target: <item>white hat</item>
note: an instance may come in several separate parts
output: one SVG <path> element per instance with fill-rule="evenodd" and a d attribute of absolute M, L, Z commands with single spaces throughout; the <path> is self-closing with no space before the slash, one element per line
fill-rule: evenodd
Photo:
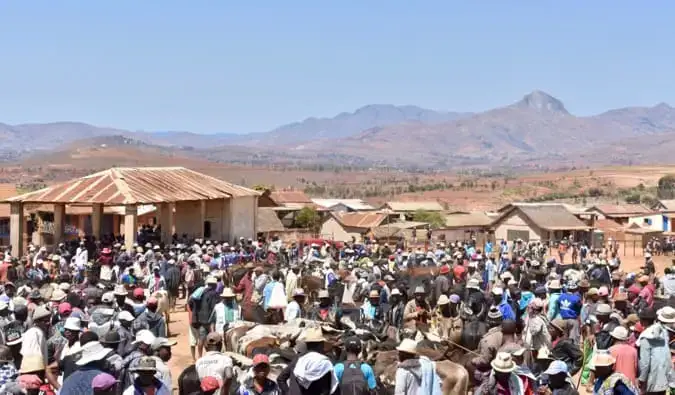
<path fill-rule="evenodd" d="M 472 278 L 467 281 L 466 289 L 475 289 L 480 290 L 480 282 L 479 280 L 475 278 Z"/>
<path fill-rule="evenodd" d="M 207 276 L 206 283 L 207 285 L 212 284 L 217 284 L 218 282 L 216 278 L 211 276 L 209 276 L 208 278 Z"/>
<path fill-rule="evenodd" d="M 494 287 L 491 292 L 492 292 L 493 296 L 494 295 L 500 296 L 503 295 L 504 291 L 501 287 Z"/>
<path fill-rule="evenodd" d="M 600 366 L 602 367 L 611 366 L 615 364 L 616 360 L 612 355 L 607 352 L 603 352 L 597 351 L 599 352 L 596 352 L 592 360 L 592 364 L 596 367 Z"/>
<path fill-rule="evenodd" d="M 64 325 L 64 329 L 75 331 L 80 331 L 82 330 L 81 321 L 79 318 L 75 317 L 68 317 L 65 321 Z"/>
<path fill-rule="evenodd" d="M 401 295 L 401 293 L 399 289 L 397 288 L 393 288 L 391 291 L 390 296 L 397 295 Z"/>
<path fill-rule="evenodd" d="M 396 349 L 396 350 L 410 354 L 412 354 L 416 355 L 417 353 L 417 343 L 415 340 L 409 339 L 403 339 L 402 341 Z"/>
<path fill-rule="evenodd" d="M 129 312 L 125 310 L 125 311 L 120 312 L 117 317 L 119 321 L 126 321 L 130 322 L 134 321 L 134 319 L 133 315 Z"/>
<path fill-rule="evenodd" d="M 511 286 L 513 285 L 517 285 L 518 283 L 512 278 L 508 281 L 507 285 Z"/>
<path fill-rule="evenodd" d="M 142 343 L 147 345 L 151 345 L 155 342 L 156 338 L 152 332 L 144 329 L 145 330 L 141 330 L 136 334 L 135 341 L 131 344 L 137 344 Z"/>
<path fill-rule="evenodd" d="M 492 360 L 491 365 L 492 369 L 498 372 L 507 373 L 513 372 L 516 368 L 516 363 L 514 362 L 510 353 L 502 352 L 498 352 L 494 360 Z"/>
<path fill-rule="evenodd" d="M 127 296 L 128 294 L 127 290 L 125 289 L 124 285 L 116 285 L 113 291 L 113 294 L 117 296 Z"/>
<path fill-rule="evenodd" d="M 621 341 L 624 341 L 628 339 L 629 335 L 628 331 L 625 327 L 621 326 L 617 326 L 611 331 L 610 335 L 614 338 Z"/>
<path fill-rule="evenodd" d="M 70 289 L 72 284 L 65 282 L 59 284 L 59 289 L 60 289 L 65 292 L 68 292 Z"/>
<path fill-rule="evenodd" d="M 48 309 L 43 306 L 39 306 L 34 309 L 32 317 L 33 321 L 35 321 L 46 318 L 51 317 L 51 313 Z"/>
<path fill-rule="evenodd" d="M 327 290 L 320 290 L 318 293 L 318 297 L 319 299 L 324 298 L 329 298 L 330 296 Z"/>
<path fill-rule="evenodd" d="M 53 292 L 50 299 L 52 302 L 60 302 L 64 300 L 67 296 L 66 292 L 61 289 L 57 289 L 53 291 Z"/>
<path fill-rule="evenodd" d="M 102 303 L 113 303 L 115 300 L 115 296 L 113 292 L 107 292 L 103 294 L 101 299 Z"/>
<path fill-rule="evenodd" d="M 163 347 L 172 347 L 177 344 L 177 341 L 169 339 L 162 337 L 157 337 L 152 345 L 152 350 L 157 350 Z"/>
<path fill-rule="evenodd" d="M 657 317 L 660 322 L 667 324 L 675 323 L 675 308 L 669 306 L 665 306 L 657 311 Z"/>
<path fill-rule="evenodd" d="M 98 341 L 93 341 L 95 342 L 90 342 L 81 347 L 80 352 L 80 357 L 76 363 L 79 366 L 83 366 L 95 361 L 99 361 L 104 359 L 109 353 L 113 351 L 112 349 L 106 348 Z"/>
<path fill-rule="evenodd" d="M 426 294 L 426 291 L 424 287 L 424 286 L 419 285 L 421 286 L 417 286 L 414 290 L 414 294 Z"/>
<path fill-rule="evenodd" d="M 220 296 L 223 297 L 234 297 L 235 295 L 232 289 L 228 287 L 224 288 Z"/>
<path fill-rule="evenodd" d="M 447 295 L 444 294 L 440 296 L 437 302 L 437 305 L 446 305 L 450 303 L 450 301 Z"/>
<path fill-rule="evenodd" d="M 298 288 L 293 291 L 293 296 L 305 296 L 305 293 L 303 289 L 302 288 Z"/>

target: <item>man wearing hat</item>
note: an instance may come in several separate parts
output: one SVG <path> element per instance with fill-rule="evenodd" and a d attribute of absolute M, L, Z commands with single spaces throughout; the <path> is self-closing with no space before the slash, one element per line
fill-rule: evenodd
<path fill-rule="evenodd" d="M 606 352 L 596 352 L 591 362 L 595 373 L 595 381 L 591 389 L 594 394 L 632 394 L 636 395 L 641 393 L 639 389 L 627 378 L 623 374 L 614 371 L 615 359 L 612 355 Z"/>
<path fill-rule="evenodd" d="M 171 372 L 168 363 L 172 356 L 172 352 L 171 348 L 178 343 L 174 340 L 160 337 L 155 339 L 155 341 L 152 346 L 153 354 L 152 358 L 155 358 L 158 375 L 169 390 L 170 394 L 173 387 Z"/>
<path fill-rule="evenodd" d="M 434 295 L 436 300 L 442 295 L 447 295 L 450 291 L 452 283 L 451 282 L 451 272 L 450 268 L 446 263 L 440 267 L 439 271 L 439 275 L 435 281 L 435 291 Z"/>
<path fill-rule="evenodd" d="M 285 316 L 284 318 L 287 323 L 298 318 L 301 318 L 305 316 L 303 309 L 304 304 L 306 299 L 304 290 L 301 287 L 292 291 L 292 301 L 288 305 L 285 311 Z"/>
<path fill-rule="evenodd" d="M 302 357 L 308 354 L 325 354 L 324 345 L 326 340 L 323 336 L 322 331 L 320 327 L 311 327 L 306 329 L 303 336 L 301 336 L 299 345 L 295 348 L 298 350 L 298 354 L 279 374 L 277 378 L 277 383 L 283 394 L 289 394 L 289 386 L 288 384 L 298 362 Z"/>
<path fill-rule="evenodd" d="M 557 395 L 579 395 L 579 393 L 572 382 L 568 367 L 563 361 L 556 360 L 551 362 L 547 369 L 542 374 L 545 383 L 542 389 L 546 389 Z"/>
<path fill-rule="evenodd" d="M 206 338 L 205 345 L 206 351 L 202 357 L 195 362 L 195 368 L 200 379 L 211 376 L 217 378 L 222 386 L 229 388 L 229 384 L 234 375 L 232 370 L 233 364 L 233 360 L 222 352 L 223 346 L 223 338 L 218 332 L 210 332 Z"/>
<path fill-rule="evenodd" d="M 393 288 L 390 295 L 389 300 L 390 307 L 385 313 L 385 322 L 395 328 L 401 328 L 403 323 L 403 313 L 405 306 L 403 302 L 403 296 L 398 288 Z"/>
<path fill-rule="evenodd" d="M 377 289 L 372 289 L 369 293 L 368 298 L 361 307 L 361 321 L 373 321 L 382 322 L 384 318 L 384 312 L 386 311 L 386 307 L 382 306 L 380 303 L 381 299 L 381 295 Z"/>
<path fill-rule="evenodd" d="M 551 336 L 551 344 L 552 346 L 551 353 L 556 360 L 561 360 L 567 364 L 569 372 L 574 375 L 582 368 L 583 362 L 583 355 L 582 351 L 578 345 L 579 343 L 569 337 L 569 321 L 561 319 L 554 319 L 550 324 L 548 329 Z"/>
<path fill-rule="evenodd" d="M 168 337 L 168 330 L 166 320 L 163 314 L 157 312 L 159 302 L 157 298 L 152 296 L 146 301 L 146 310 L 137 317 L 134 323 L 134 327 L 137 332 L 140 329 L 148 329 L 157 337 Z"/>
<path fill-rule="evenodd" d="M 672 371 L 672 364 L 669 346 L 669 338 L 668 331 L 664 325 L 669 325 L 675 322 L 675 312 L 671 310 L 659 310 L 659 314 L 656 314 L 652 308 L 645 308 L 639 314 L 641 323 L 645 328 L 637 342 L 637 346 L 639 349 L 639 373 L 638 380 L 640 389 L 646 393 L 662 393 L 669 390 L 668 378 Z"/>
<path fill-rule="evenodd" d="M 408 339 L 404 339 L 396 349 L 399 355 L 399 363 L 396 374 L 395 393 L 400 394 L 411 394 L 430 395 L 437 394 L 442 382 L 436 373 L 434 363 L 424 356 L 419 356 L 417 352 L 417 344 L 414 340 Z"/>
<path fill-rule="evenodd" d="M 525 390 L 523 383 L 516 373 L 517 366 L 511 354 L 504 352 L 498 352 L 490 363 L 491 370 L 488 379 L 481 384 L 474 392 L 474 395 L 486 395 L 496 393 L 500 387 L 504 393 L 515 394 L 524 394 Z"/>
<path fill-rule="evenodd" d="M 221 298 L 220 302 L 216 304 L 212 312 L 209 320 L 211 324 L 211 332 L 215 332 L 220 333 L 223 337 L 225 332 L 224 328 L 240 319 L 241 315 L 241 309 L 236 302 L 235 295 L 231 288 L 227 287 L 223 289 L 223 290 L 220 296 Z"/>
<path fill-rule="evenodd" d="M 449 297 L 445 295 L 441 295 L 438 300 L 435 321 L 437 322 L 438 334 L 442 339 L 448 339 L 456 343 L 461 340 L 461 334 L 463 326 L 463 322 L 459 314 L 458 308 L 461 301 L 458 295 L 454 294 Z"/>
<path fill-rule="evenodd" d="M 130 372 L 134 373 L 136 377 L 131 385 L 124 390 L 123 395 L 171 395 L 171 392 L 161 380 L 155 377 L 157 372 L 156 361 L 151 357 L 143 357 L 136 366 L 130 369 Z"/>
<path fill-rule="evenodd" d="M 559 299 L 561 295 L 562 286 L 561 285 L 560 280 L 555 279 L 550 281 L 548 285 L 548 293 L 549 291 L 547 314 L 547 319 L 550 321 L 556 318 L 560 318 L 560 312 Z"/>
<path fill-rule="evenodd" d="M 46 337 L 49 332 L 49 330 L 52 314 L 45 306 L 37 306 L 33 312 L 32 317 L 32 326 L 24 333 L 23 338 L 21 353 L 25 358 L 28 355 L 42 355 L 47 362 L 47 344 Z"/>
<path fill-rule="evenodd" d="M 196 332 L 197 338 L 197 354 L 201 357 L 206 337 L 210 331 L 210 321 L 211 313 L 220 299 L 220 295 L 216 292 L 217 278 L 209 276 L 206 280 L 206 286 L 199 298 L 194 297 L 190 297 L 189 302 L 189 309 L 191 313 L 191 328 Z M 191 351 L 194 358 L 195 347 L 191 343 Z"/>
<path fill-rule="evenodd" d="M 417 326 L 417 323 L 426 323 L 430 317 L 431 313 L 431 309 L 426 299 L 426 295 L 427 293 L 423 285 L 419 285 L 414 290 L 414 298 L 407 302 L 404 309 L 404 328 L 412 330 L 416 330 Z"/>

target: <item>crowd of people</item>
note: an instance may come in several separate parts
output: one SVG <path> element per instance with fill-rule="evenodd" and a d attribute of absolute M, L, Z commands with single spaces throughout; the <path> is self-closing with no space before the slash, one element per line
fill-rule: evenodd
<path fill-rule="evenodd" d="M 53 250 L 31 245 L 23 256 L 0 252 L 0 394 L 136 394 L 143 395 L 186 394 L 368 394 L 393 390 L 395 394 L 442 394 L 447 377 L 439 366 L 454 349 L 458 370 L 467 371 L 473 394 L 578 394 L 583 385 L 592 394 L 665 394 L 675 387 L 671 349 L 675 335 L 675 269 L 668 267 L 660 277 L 649 254 L 639 272 L 625 273 L 615 252 L 586 249 L 569 264 L 564 262 L 565 247 L 559 248 L 557 257 L 546 259 L 546 249 L 535 243 L 519 242 L 478 245 L 472 240 L 414 248 L 370 242 L 347 243 L 337 248 L 333 242 L 284 245 L 276 238 L 269 240 L 240 239 L 232 244 L 204 239 L 181 243 L 136 245 L 128 252 L 121 243 L 88 240 L 72 245 L 57 245 Z M 230 332 L 245 322 L 261 325 L 295 325 L 304 329 L 282 369 L 277 372 L 272 352 L 253 352 L 244 363 L 227 344 Z M 168 366 L 176 342 L 171 339 L 168 316 L 182 298 L 189 315 L 189 343 L 193 361 L 175 381 Z M 362 335 L 365 331 L 384 343 L 393 342 L 398 362 L 389 387 L 368 357 L 371 347 Z M 338 354 L 327 352 L 331 342 L 326 336 L 326 327 L 345 334 Z M 446 351 L 440 358 L 432 358 L 421 350 L 429 345 Z"/>

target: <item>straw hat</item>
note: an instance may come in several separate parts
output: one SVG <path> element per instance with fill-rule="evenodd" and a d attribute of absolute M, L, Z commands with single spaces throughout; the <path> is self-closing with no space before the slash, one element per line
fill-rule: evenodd
<path fill-rule="evenodd" d="M 79 366 L 83 366 L 88 364 L 92 362 L 103 360 L 113 349 L 105 348 L 99 341 L 95 341 L 86 344 L 81 347 L 81 353 L 80 358 L 75 362 Z"/>
<path fill-rule="evenodd" d="M 620 341 L 625 341 L 628 339 L 629 335 L 628 331 L 625 327 L 621 326 L 617 326 L 611 331 L 610 335 L 614 338 Z"/>
<path fill-rule="evenodd" d="M 20 368 L 19 373 L 24 374 L 32 373 L 41 371 L 45 370 L 45 365 L 43 355 L 28 355 L 23 358 L 21 364 Z"/>
<path fill-rule="evenodd" d="M 418 295 L 419 294 L 426 294 L 426 291 L 423 286 L 417 286 L 414 291 L 414 294 Z"/>
<path fill-rule="evenodd" d="M 330 298 L 330 296 L 327 290 L 320 290 L 318 293 L 318 297 L 319 299 L 324 298 Z"/>
<path fill-rule="evenodd" d="M 399 295 L 401 295 L 401 293 L 399 289 L 397 288 L 395 288 L 391 290 L 391 292 L 390 296 Z"/>
<path fill-rule="evenodd" d="M 491 363 L 492 369 L 497 372 L 508 373 L 513 372 L 516 368 L 516 363 L 514 362 L 510 353 L 502 352 L 498 352 L 495 358 Z"/>
<path fill-rule="evenodd" d="M 371 298 L 378 298 L 380 297 L 379 292 L 378 290 L 371 290 L 368 297 Z"/>
<path fill-rule="evenodd" d="M 416 355 L 417 353 L 417 342 L 411 339 L 403 339 L 402 341 L 396 349 L 398 351 L 410 354 Z"/>
<path fill-rule="evenodd" d="M 153 357 L 142 357 L 136 366 L 129 369 L 132 372 L 157 372 L 156 362 Z"/>
<path fill-rule="evenodd" d="M 657 311 L 657 319 L 661 322 L 667 324 L 675 323 L 675 309 L 669 306 L 665 306 Z"/>
<path fill-rule="evenodd" d="M 235 297 L 235 295 L 232 289 L 228 287 L 227 287 L 225 288 L 224 288 L 220 296 L 225 298 L 230 297 Z"/>
<path fill-rule="evenodd" d="M 550 350 L 545 346 L 543 346 L 539 348 L 537 352 L 537 359 L 547 359 L 552 360 L 554 359 L 551 354 Z"/>
<path fill-rule="evenodd" d="M 325 338 L 323 336 L 321 328 L 308 328 L 305 333 L 304 342 L 307 343 L 313 343 L 324 342 Z"/>
<path fill-rule="evenodd" d="M 472 278 L 468 280 L 466 287 L 468 289 L 475 289 L 480 290 L 480 282 L 479 280 L 475 278 Z"/>
<path fill-rule="evenodd" d="M 562 288 L 561 285 L 560 281 L 556 279 L 557 280 L 551 280 L 548 285 L 548 289 L 551 290 L 559 290 Z"/>
<path fill-rule="evenodd" d="M 593 366 L 598 367 L 604 367 L 611 366 L 615 364 L 616 360 L 611 354 L 604 352 L 596 352 L 592 360 L 592 362 Z"/>
<path fill-rule="evenodd" d="M 447 295 L 441 295 L 438 300 L 437 303 L 437 305 L 446 305 L 450 303 L 450 300 Z"/>

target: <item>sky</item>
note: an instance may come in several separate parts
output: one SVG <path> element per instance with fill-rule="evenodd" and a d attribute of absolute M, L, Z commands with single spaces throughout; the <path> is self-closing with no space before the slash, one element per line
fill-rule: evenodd
<path fill-rule="evenodd" d="M 672 42 L 675 35 L 675 1 L 653 0 L 646 6 L 629 0 L 604 1 L 469 1 L 343 0 L 339 1 L 129 0 L 104 1 L 38 0 L 0 2 L 0 122 L 12 124 L 40 122 L 77 121 L 132 130 L 177 130 L 204 133 L 238 133 L 261 132 L 312 116 L 328 117 L 369 104 L 412 104 L 437 110 L 480 111 L 513 103 L 532 90 L 540 89 L 562 100 L 569 111 L 577 115 L 589 115 L 624 106 L 651 106 L 664 101 L 675 106 L 675 53 Z"/>

